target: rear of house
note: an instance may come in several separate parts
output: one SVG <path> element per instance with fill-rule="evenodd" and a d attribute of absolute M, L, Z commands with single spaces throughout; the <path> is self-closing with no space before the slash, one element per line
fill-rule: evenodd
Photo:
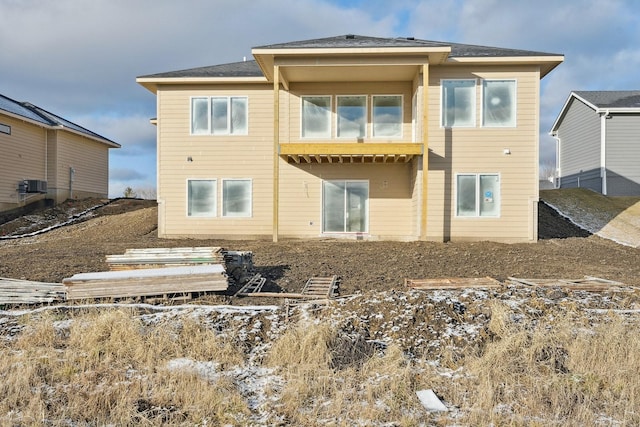
<path fill-rule="evenodd" d="M 159 236 L 164 237 L 264 238 L 344 238 L 374 240 L 490 240 L 512 242 L 537 240 L 539 80 L 563 60 L 561 55 L 401 38 L 387 39 L 348 35 L 253 48 L 254 60 L 144 76 L 136 80 L 157 95 Z"/>
<path fill-rule="evenodd" d="M 46 199 L 59 203 L 69 198 L 108 197 L 108 149 L 120 147 L 118 144 L 65 119 L 29 103 L 19 102 L 4 96 L 0 95 L 0 211 L 19 208 L 36 201 Z"/>
<path fill-rule="evenodd" d="M 561 188 L 587 188 L 605 195 L 618 196 L 640 195 L 640 112 L 640 91 L 574 91 L 570 95 L 555 121 L 550 133 L 558 141 L 557 156 L 558 179 L 557 186 Z"/>

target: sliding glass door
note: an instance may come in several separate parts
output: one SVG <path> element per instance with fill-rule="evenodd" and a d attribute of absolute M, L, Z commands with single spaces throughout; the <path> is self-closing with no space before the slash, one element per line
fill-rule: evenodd
<path fill-rule="evenodd" d="M 343 180 L 339 181 L 323 181 L 323 232 L 328 233 L 332 232 L 337 233 L 360 233 L 368 231 L 368 189 L 369 185 L 367 181 L 350 181 Z"/>

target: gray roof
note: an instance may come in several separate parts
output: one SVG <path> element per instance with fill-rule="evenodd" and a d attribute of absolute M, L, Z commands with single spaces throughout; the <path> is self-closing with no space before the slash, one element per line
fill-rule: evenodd
<path fill-rule="evenodd" d="M 415 39 L 411 37 L 399 38 L 383 38 L 354 35 L 343 35 L 334 37 L 299 41 L 255 47 L 255 49 L 267 50 L 271 49 L 348 48 L 369 47 L 373 48 L 396 47 L 451 47 L 449 57 L 454 58 L 512 57 L 541 56 L 562 56 L 557 54 L 532 51 L 444 42 Z M 144 78 L 169 78 L 192 77 L 259 77 L 264 76 L 255 60 L 247 61 L 153 74 L 139 77 Z"/>
<path fill-rule="evenodd" d="M 597 108 L 636 108 L 640 109 L 640 91 L 634 90 L 628 91 L 574 91 L 573 93 L 588 102 L 592 104 Z"/>
<path fill-rule="evenodd" d="M 45 127 L 55 127 L 60 126 L 67 128 L 96 139 L 103 140 L 104 142 L 118 146 L 120 145 L 100 135 L 37 106 L 27 102 L 20 102 L 0 94 L 0 112 L 4 111 L 39 123 Z"/>

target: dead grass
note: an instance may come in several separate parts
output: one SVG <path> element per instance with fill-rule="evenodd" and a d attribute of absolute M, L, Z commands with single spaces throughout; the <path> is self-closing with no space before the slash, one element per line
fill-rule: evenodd
<path fill-rule="evenodd" d="M 207 317 L 188 315 L 146 318 L 133 308 L 93 309 L 66 312 L 42 311 L 22 318 L 22 331 L 0 348 L 0 425 L 330 425 L 467 426 L 484 425 L 571 426 L 596 425 L 640 425 L 640 380 L 636 379 L 640 366 L 640 328 L 633 318 L 612 312 L 593 315 L 578 307 L 532 300 L 517 309 L 496 298 L 485 301 L 489 315 L 478 343 L 452 352 L 443 339 L 439 362 L 412 357 L 394 341 L 373 343 L 322 313 L 302 317 L 276 334 L 260 333 L 262 349 L 259 357 L 251 356 L 239 330 L 214 326 Z M 428 413 L 417 400 L 416 391 L 430 388 L 443 399 L 450 413 Z M 257 400 L 236 373 L 254 370 L 265 374 L 258 386 L 264 397 Z"/>

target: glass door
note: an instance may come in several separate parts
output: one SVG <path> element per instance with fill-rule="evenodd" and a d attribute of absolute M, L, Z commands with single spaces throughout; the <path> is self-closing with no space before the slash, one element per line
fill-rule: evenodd
<path fill-rule="evenodd" d="M 368 227 L 368 181 L 323 181 L 323 232 L 352 233 L 367 232 Z"/>

